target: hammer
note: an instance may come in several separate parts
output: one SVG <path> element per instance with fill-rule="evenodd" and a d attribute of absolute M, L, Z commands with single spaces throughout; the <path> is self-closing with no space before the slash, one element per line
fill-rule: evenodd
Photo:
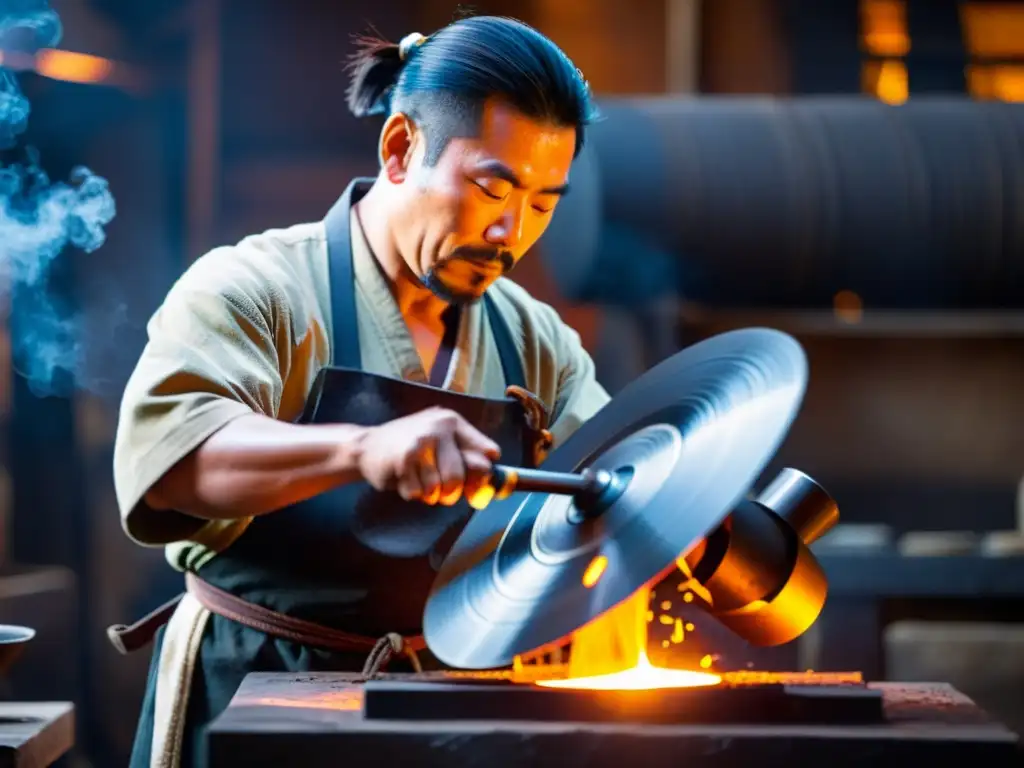
<path fill-rule="evenodd" d="M 581 473 L 558 472 L 496 464 L 492 466 L 489 482 L 467 499 L 470 505 L 476 509 L 482 509 L 493 500 L 503 500 L 515 492 L 528 492 L 572 496 L 581 520 L 598 516 L 625 491 L 628 479 L 625 475 L 601 469 L 584 469 Z"/>

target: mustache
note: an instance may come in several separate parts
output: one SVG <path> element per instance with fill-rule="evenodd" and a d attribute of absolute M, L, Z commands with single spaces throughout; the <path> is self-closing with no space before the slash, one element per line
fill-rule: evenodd
<path fill-rule="evenodd" d="M 459 261 L 482 264 L 489 264 L 496 263 L 500 265 L 503 273 L 509 272 L 515 265 L 515 259 L 511 253 L 498 248 L 470 246 L 463 246 L 455 249 L 444 261 L 446 262 Z"/>

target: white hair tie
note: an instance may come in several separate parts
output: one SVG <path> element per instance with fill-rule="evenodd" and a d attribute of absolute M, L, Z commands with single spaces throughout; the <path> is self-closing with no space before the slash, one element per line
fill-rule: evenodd
<path fill-rule="evenodd" d="M 399 42 L 399 56 L 402 61 L 407 60 L 412 50 L 422 44 L 426 41 L 426 37 L 419 33 L 414 32 L 407 35 Z"/>

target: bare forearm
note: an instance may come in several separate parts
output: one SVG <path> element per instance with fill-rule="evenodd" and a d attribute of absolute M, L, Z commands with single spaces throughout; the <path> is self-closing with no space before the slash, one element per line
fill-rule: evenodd
<path fill-rule="evenodd" d="M 358 463 L 365 428 L 349 425 L 293 425 L 255 414 L 233 420 L 171 469 L 146 495 L 147 504 L 158 509 L 173 509 L 202 518 L 215 519 L 239 518 L 262 514 L 305 500 L 338 486 L 360 479 Z"/>

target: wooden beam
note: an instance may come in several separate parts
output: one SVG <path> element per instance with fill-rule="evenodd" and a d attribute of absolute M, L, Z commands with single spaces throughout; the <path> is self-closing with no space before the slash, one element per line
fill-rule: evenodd
<path fill-rule="evenodd" d="M 695 93 L 699 91 L 700 81 L 701 22 L 702 0 L 666 0 L 666 92 L 675 94 Z"/>
<path fill-rule="evenodd" d="M 185 263 L 189 263 L 211 247 L 214 243 L 220 206 L 221 160 L 220 144 L 221 60 L 222 0 L 193 0 L 191 19 L 192 34 L 188 70 L 188 170 L 186 210 L 187 214 L 186 250 Z"/>

